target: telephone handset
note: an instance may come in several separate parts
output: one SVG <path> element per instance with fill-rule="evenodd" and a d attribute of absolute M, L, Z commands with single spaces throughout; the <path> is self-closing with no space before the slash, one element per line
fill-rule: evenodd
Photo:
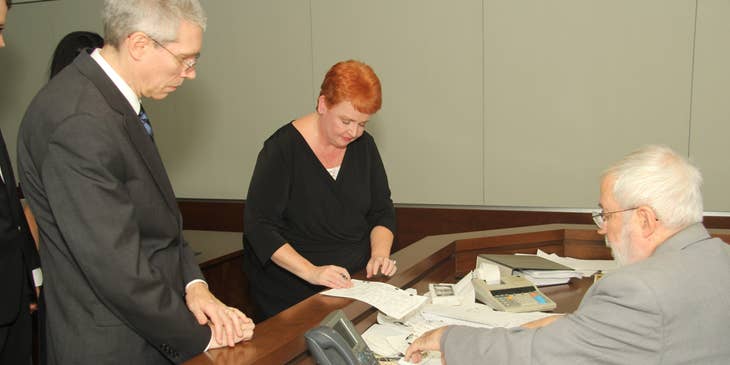
<path fill-rule="evenodd" d="M 374 355 L 353 325 L 341 310 L 336 310 L 328 315 L 320 324 L 320 326 L 311 329 L 304 334 L 310 353 L 315 357 L 317 364 L 324 365 L 378 365 Z"/>

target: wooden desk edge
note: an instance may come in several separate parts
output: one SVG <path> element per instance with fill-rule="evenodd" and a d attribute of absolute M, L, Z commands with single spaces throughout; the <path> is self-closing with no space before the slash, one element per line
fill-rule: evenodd
<path fill-rule="evenodd" d="M 361 319 L 373 314 L 375 309 L 365 303 L 348 299 L 331 297 L 318 294 L 257 325 L 254 337 L 251 341 L 239 344 L 233 348 L 215 350 L 197 356 L 186 363 L 190 365 L 213 364 L 220 364 L 232 361 L 237 364 L 262 364 L 287 363 L 307 356 L 307 349 L 303 337 L 304 332 L 317 325 L 328 313 L 341 308 L 353 322 L 357 323 Z M 550 232 L 547 238 L 552 239 L 578 236 L 583 237 L 602 239 L 598 236 L 589 235 L 583 231 L 590 230 L 595 232 L 595 227 L 588 225 L 551 224 L 544 225 L 450 234 L 426 237 L 391 255 L 398 262 L 399 272 L 384 282 L 405 289 L 425 276 L 429 271 L 448 260 L 453 260 L 460 240 L 508 236 L 524 240 L 540 240 L 545 238 L 545 232 Z M 354 278 L 363 278 L 362 273 L 358 273 Z"/>

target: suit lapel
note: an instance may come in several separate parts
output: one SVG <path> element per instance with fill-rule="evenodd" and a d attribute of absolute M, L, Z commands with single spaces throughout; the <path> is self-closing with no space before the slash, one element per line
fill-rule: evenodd
<path fill-rule="evenodd" d="M 171 211 L 177 215 L 178 209 L 173 190 L 156 146 L 150 137 L 144 130 L 137 116 L 131 116 L 124 114 L 124 124 L 131 141 L 135 146 L 137 151 L 145 162 L 148 169 L 164 197 L 167 204 Z"/>
<path fill-rule="evenodd" d="M 144 129 L 137 116 L 128 101 L 95 61 L 83 51 L 75 61 L 77 67 L 97 88 L 106 100 L 110 107 L 122 115 L 124 126 L 130 140 L 141 157 L 170 209 L 179 221 L 179 211 L 173 190 L 156 146 Z"/>

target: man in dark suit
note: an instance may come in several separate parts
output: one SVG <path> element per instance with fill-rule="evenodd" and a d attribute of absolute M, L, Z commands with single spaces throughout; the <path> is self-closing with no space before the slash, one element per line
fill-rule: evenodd
<path fill-rule="evenodd" d="M 40 286 L 42 278 L 40 271 L 40 260 L 17 194 L 15 179 L 3 136 L 0 131 L 0 287 L 4 293 L 0 305 L 0 364 L 29 364 L 31 357 L 31 304 L 31 298 L 34 294 L 33 283 Z M 0 49 L 5 45 L 2 30 L 4 29 L 7 12 L 11 5 L 10 1 L 0 0 Z"/>
<path fill-rule="evenodd" d="M 196 77 L 195 64 L 201 48 L 205 17 L 198 0 L 105 0 L 103 15 L 106 45 L 90 54 L 83 52 L 41 90 L 31 103 L 21 125 L 18 144 L 19 171 L 21 182 L 39 226 L 46 281 L 44 285 L 47 313 L 47 359 L 48 364 L 95 363 L 153 364 L 184 361 L 205 350 L 237 343 L 252 337 L 253 323 L 243 313 L 222 303 L 210 293 L 191 251 L 183 237 L 181 218 L 172 188 L 155 145 L 149 120 L 140 104 L 140 97 L 163 99 L 188 79 Z"/>

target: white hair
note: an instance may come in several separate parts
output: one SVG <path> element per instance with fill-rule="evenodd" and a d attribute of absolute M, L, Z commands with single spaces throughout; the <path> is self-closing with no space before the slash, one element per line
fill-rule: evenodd
<path fill-rule="evenodd" d="M 205 30 L 207 20 L 204 12 L 198 0 L 105 0 L 102 15 L 105 42 L 117 48 L 121 45 L 126 37 L 137 31 L 145 33 L 153 39 L 163 44 L 177 40 L 179 26 L 182 20 L 188 21 L 199 26 Z"/>
<path fill-rule="evenodd" d="M 685 158 L 666 146 L 650 145 L 633 152 L 605 171 L 603 177 L 614 177 L 613 195 L 623 210 L 644 205 L 651 207 L 662 224 L 669 228 L 679 229 L 694 223 L 702 222 L 703 216 L 703 203 L 701 191 L 702 177 L 698 169 Z"/>

